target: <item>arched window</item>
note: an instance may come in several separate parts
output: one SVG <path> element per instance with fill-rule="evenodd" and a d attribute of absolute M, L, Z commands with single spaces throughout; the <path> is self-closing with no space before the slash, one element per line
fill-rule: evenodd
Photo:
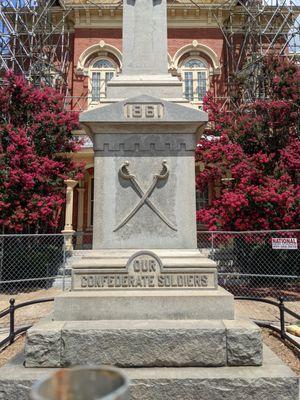
<path fill-rule="evenodd" d="M 117 70 L 117 65 L 110 59 L 106 58 L 102 58 L 93 62 L 89 69 L 89 79 L 90 83 L 89 86 L 90 92 L 91 104 L 96 104 L 100 102 L 106 98 L 107 82 L 111 80 L 116 74 Z"/>
<path fill-rule="evenodd" d="M 183 84 L 184 97 L 201 108 L 203 100 L 208 88 L 209 76 L 209 69 L 207 63 L 203 60 L 196 58 L 190 58 L 183 61 L 181 68 L 181 72 Z"/>

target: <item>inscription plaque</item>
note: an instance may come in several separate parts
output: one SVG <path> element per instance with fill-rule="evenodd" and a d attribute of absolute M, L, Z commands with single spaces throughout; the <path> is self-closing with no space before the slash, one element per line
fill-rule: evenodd
<path fill-rule="evenodd" d="M 150 251 L 140 251 L 131 256 L 126 265 L 122 268 L 98 268 L 92 271 L 77 270 L 73 271 L 73 290 L 111 290 L 120 289 L 124 290 L 155 289 L 214 289 L 216 286 L 216 281 L 215 272 L 208 270 L 203 270 L 203 268 L 173 267 L 164 267 L 160 258 L 154 253 Z"/>

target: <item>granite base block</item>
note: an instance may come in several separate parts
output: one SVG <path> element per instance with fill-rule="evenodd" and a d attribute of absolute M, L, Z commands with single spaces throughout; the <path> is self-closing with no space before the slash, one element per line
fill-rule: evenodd
<path fill-rule="evenodd" d="M 227 365 L 231 366 L 254 365 L 262 365 L 262 341 L 260 328 L 256 325 L 246 320 L 238 320 L 234 321 L 223 321 L 226 328 L 227 350 Z"/>
<path fill-rule="evenodd" d="M 35 325 L 27 331 L 25 349 L 27 367 L 57 367 L 61 364 L 62 338 L 62 329 L 65 323 L 61 321 L 58 322 L 54 321 L 42 321 Z"/>
<path fill-rule="evenodd" d="M 25 349 L 27 367 L 65 367 L 77 365 L 96 365 L 105 364 L 126 367 L 170 367 L 242 365 L 262 365 L 262 345 L 259 327 L 248 321 L 218 321 L 204 320 L 200 321 L 190 320 L 136 320 L 132 321 L 120 320 L 103 321 L 43 322 L 31 328 L 27 333 L 27 339 Z"/>
<path fill-rule="evenodd" d="M 130 380 L 131 400 L 184 400 L 263 400 L 299 400 L 299 381 L 296 375 L 277 358 L 269 349 L 264 348 L 264 364 L 260 367 L 218 367 L 156 368 L 129 368 L 123 370 Z M 0 369 L 0 400 L 30 400 L 30 389 L 34 381 L 48 373 L 52 373 L 56 369 L 37 368 L 24 368 L 23 363 L 24 359 L 20 356 Z"/>
<path fill-rule="evenodd" d="M 193 366 L 221 366 L 226 365 L 226 338 L 224 325 L 219 321 L 114 321 L 87 324 L 83 331 L 83 323 L 67 323 L 62 333 L 64 348 L 62 354 L 62 366 L 79 365 L 86 362 L 92 365 L 103 364 L 111 364 L 124 367 Z"/>

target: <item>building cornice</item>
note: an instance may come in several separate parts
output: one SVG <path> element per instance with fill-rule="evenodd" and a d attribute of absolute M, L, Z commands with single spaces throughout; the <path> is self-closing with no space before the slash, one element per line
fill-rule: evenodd
<path fill-rule="evenodd" d="M 177 0 L 177 2 L 170 2 L 168 5 L 168 26 L 174 28 L 187 27 L 194 28 L 199 26 L 204 27 L 213 27 L 217 28 L 224 24 L 230 14 L 233 18 L 233 25 L 239 31 L 244 24 L 247 13 L 251 13 L 251 8 L 246 11 L 245 7 L 238 6 L 235 2 L 226 0 L 221 1 L 207 0 Z M 65 12 L 68 11 L 68 21 L 76 27 L 89 28 L 87 27 L 112 28 L 117 28 L 122 26 L 122 3 L 118 0 L 94 0 L 90 2 L 89 0 L 61 0 Z M 292 20 L 296 18 L 300 12 L 300 6 L 295 6 L 293 10 L 293 15 L 290 15 L 290 10 L 286 6 L 286 14 L 284 8 L 280 7 L 281 19 L 285 16 Z M 270 6 L 264 8 L 264 14 L 274 14 L 274 7 Z M 55 7 L 55 11 L 59 8 Z"/>
<path fill-rule="evenodd" d="M 228 16 L 219 9 L 216 14 L 208 9 L 200 9 L 196 7 L 192 8 L 183 8 L 173 7 L 168 9 L 168 28 L 181 28 L 185 27 L 189 28 L 202 27 L 213 27 L 218 28 L 218 21 L 223 20 Z M 71 12 L 68 17 L 75 29 L 76 28 L 122 28 L 122 9 L 109 9 L 76 9 Z"/>

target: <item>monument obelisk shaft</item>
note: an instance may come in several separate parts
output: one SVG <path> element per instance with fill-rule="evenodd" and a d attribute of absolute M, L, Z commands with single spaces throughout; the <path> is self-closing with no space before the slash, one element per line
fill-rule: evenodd
<path fill-rule="evenodd" d="M 143 74 L 152 75 L 165 75 L 168 73 L 167 62 L 167 23 L 166 0 L 124 0 L 123 7 L 123 75 L 139 75 Z"/>
<path fill-rule="evenodd" d="M 188 104 L 187 100 L 183 99 L 182 92 L 182 84 L 177 77 L 172 76 L 168 72 L 167 29 L 167 9 L 166 0 L 124 0 L 123 7 L 123 67 L 120 76 L 113 78 L 107 85 L 107 102 L 110 103 L 141 95 L 148 95 L 157 97 L 181 104 Z"/>

